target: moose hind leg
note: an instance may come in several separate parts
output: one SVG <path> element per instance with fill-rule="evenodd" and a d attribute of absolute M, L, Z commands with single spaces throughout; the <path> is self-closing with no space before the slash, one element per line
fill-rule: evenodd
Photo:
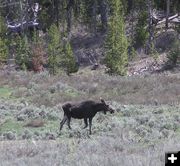
<path fill-rule="evenodd" d="M 60 122 L 60 130 L 62 130 L 63 126 L 67 119 L 67 116 L 64 116 L 63 120 Z"/>
<path fill-rule="evenodd" d="M 88 125 L 87 118 L 84 118 L 84 121 L 85 125 L 83 129 L 87 128 Z"/>
<path fill-rule="evenodd" d="M 68 120 L 67 122 L 69 129 L 72 129 L 70 125 L 71 117 L 68 117 L 67 121 Z"/>
<path fill-rule="evenodd" d="M 91 136 L 91 130 L 92 122 L 92 118 L 89 118 L 89 133 Z"/>

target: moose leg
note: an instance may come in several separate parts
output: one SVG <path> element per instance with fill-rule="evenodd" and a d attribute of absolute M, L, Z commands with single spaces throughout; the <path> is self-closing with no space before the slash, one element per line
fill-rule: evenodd
<path fill-rule="evenodd" d="M 88 125 L 87 118 L 84 118 L 84 121 L 85 125 L 83 129 L 87 128 Z"/>
<path fill-rule="evenodd" d="M 68 117 L 67 121 L 68 120 L 67 122 L 69 129 L 72 129 L 70 125 L 71 117 Z"/>
<path fill-rule="evenodd" d="M 67 116 L 64 116 L 63 120 L 60 122 L 60 130 L 62 130 L 62 128 L 67 119 Z"/>
<path fill-rule="evenodd" d="M 92 122 L 92 118 L 89 118 L 89 133 L 91 136 L 91 130 Z"/>

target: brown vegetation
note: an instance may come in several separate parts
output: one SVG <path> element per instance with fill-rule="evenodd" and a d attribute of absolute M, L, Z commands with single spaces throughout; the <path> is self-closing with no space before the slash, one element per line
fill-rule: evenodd
<path fill-rule="evenodd" d="M 45 125 L 45 121 L 42 119 L 33 119 L 35 120 L 31 120 L 24 125 L 24 127 L 41 127 Z"/>

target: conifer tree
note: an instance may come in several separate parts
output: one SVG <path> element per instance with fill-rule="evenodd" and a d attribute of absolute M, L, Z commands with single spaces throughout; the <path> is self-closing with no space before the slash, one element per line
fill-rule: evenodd
<path fill-rule="evenodd" d="M 48 64 L 50 71 L 52 74 L 56 74 L 61 66 L 61 60 L 63 56 L 63 45 L 61 40 L 61 36 L 60 32 L 58 28 L 54 23 L 50 28 L 48 32 L 49 37 L 48 50 Z"/>
<path fill-rule="evenodd" d="M 74 56 L 73 53 L 71 46 L 69 42 L 67 42 L 64 49 L 64 56 L 62 62 L 63 60 L 63 63 L 65 70 L 68 76 L 70 73 L 77 72 L 78 68 L 77 64 L 76 66 L 76 61 Z"/>
<path fill-rule="evenodd" d="M 145 44 L 148 38 L 148 31 L 146 27 L 147 23 L 147 12 L 145 11 L 141 11 L 141 14 L 140 12 L 138 20 L 135 30 L 135 47 L 137 48 L 143 46 L 145 46 Z"/>
<path fill-rule="evenodd" d="M 7 58 L 8 52 L 8 48 L 7 48 L 5 39 L 4 39 L 0 37 L 0 62 L 4 62 Z"/>
<path fill-rule="evenodd" d="M 25 70 L 29 67 L 30 63 L 31 54 L 29 45 L 28 40 L 26 36 L 19 36 L 19 35 L 15 37 L 14 41 L 16 45 L 16 54 L 15 61 L 16 59 L 16 64 L 18 64 L 21 69 Z"/>
<path fill-rule="evenodd" d="M 0 62 L 4 62 L 7 58 L 8 52 L 7 43 L 6 45 L 7 41 L 5 38 L 5 34 L 6 30 L 3 18 L 0 16 Z"/>
<path fill-rule="evenodd" d="M 110 70 L 111 73 L 113 73 L 121 75 L 126 75 L 128 59 L 127 49 L 128 45 L 127 39 L 125 35 L 125 29 L 123 17 L 123 13 L 122 4 L 120 0 L 111 0 L 110 5 L 112 10 L 112 14 L 109 21 L 108 28 L 108 32 L 105 44 L 105 51 L 106 49 L 105 56 L 105 63 Z"/>

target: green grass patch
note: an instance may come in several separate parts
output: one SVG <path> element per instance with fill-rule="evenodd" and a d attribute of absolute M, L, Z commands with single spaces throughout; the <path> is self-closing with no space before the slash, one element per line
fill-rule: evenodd
<path fill-rule="evenodd" d="M 66 90 L 65 91 L 65 95 L 69 96 L 70 97 L 76 97 L 80 95 L 79 92 L 73 89 L 68 89 Z"/>
<path fill-rule="evenodd" d="M 10 131 L 14 131 L 18 134 L 22 132 L 23 128 L 23 126 L 22 122 L 19 122 L 13 119 L 7 119 L 2 125 L 1 123 L 0 129 L 0 133 L 4 133 Z"/>
<path fill-rule="evenodd" d="M 4 87 L 0 87 L 0 98 L 9 98 L 12 92 L 13 91 L 9 88 Z"/>
<path fill-rule="evenodd" d="M 10 131 L 14 131 L 18 134 L 21 134 L 27 129 L 32 132 L 35 132 L 36 131 L 40 133 L 47 132 L 56 132 L 59 128 L 59 123 L 58 119 L 57 121 L 47 121 L 43 127 L 24 127 L 25 122 L 20 122 L 13 119 L 7 119 L 2 125 L 1 123 L 0 129 L 0 133 L 5 133 Z"/>
<path fill-rule="evenodd" d="M 35 132 L 35 131 L 42 132 L 56 132 L 59 128 L 59 121 L 58 120 L 56 121 L 46 121 L 45 125 L 44 126 L 35 128 L 36 127 L 25 127 L 28 128 L 30 131 Z"/>

